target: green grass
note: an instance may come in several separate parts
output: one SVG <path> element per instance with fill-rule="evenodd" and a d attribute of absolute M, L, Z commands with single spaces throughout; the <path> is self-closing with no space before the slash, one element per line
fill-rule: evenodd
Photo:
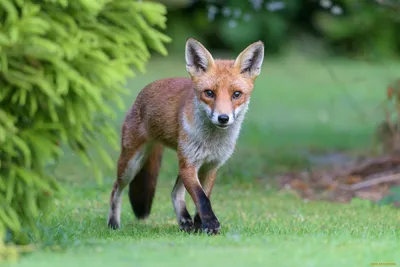
<path fill-rule="evenodd" d="M 304 150 L 322 151 L 341 150 L 366 150 L 371 148 L 373 129 L 383 116 L 378 107 L 385 96 L 385 88 L 400 70 L 400 64 L 390 63 L 376 65 L 341 60 L 319 61 L 294 56 L 282 59 L 266 59 L 263 71 L 256 84 L 249 110 L 235 154 L 221 170 L 212 198 L 212 204 L 222 226 L 221 236 L 188 235 L 179 231 L 169 196 L 177 173 L 176 155 L 169 150 L 165 156 L 152 212 L 148 220 L 139 222 L 134 219 L 126 198 L 124 198 L 121 231 L 110 231 L 106 226 L 108 207 L 108 198 L 114 178 L 115 170 L 104 170 L 104 184 L 96 184 L 89 168 L 82 166 L 78 158 L 68 151 L 55 171 L 69 193 L 56 203 L 56 208 L 47 220 L 40 220 L 38 224 L 44 236 L 42 249 L 24 257 L 16 266 L 182 266 L 334 266 L 368 266 L 373 262 L 400 262 L 399 224 L 400 214 L 398 210 L 373 206 L 366 202 L 358 201 L 348 205 L 319 202 L 305 202 L 292 196 L 279 193 L 272 187 L 272 174 L 279 171 L 303 168 L 310 164 L 303 154 Z M 187 76 L 183 61 L 170 58 L 156 58 L 148 67 L 148 73 L 137 77 L 128 84 L 132 92 L 126 103 L 131 103 L 140 89 L 148 83 L 159 78 L 175 76 Z M 121 112 L 114 125 L 119 128 L 125 112 Z M 109 152 L 116 161 L 118 154 L 114 151 Z M 192 201 L 187 197 L 189 208 L 193 211 Z M 330 76 L 328 70 L 334 72 L 337 80 Z M 61 251 L 53 251 L 59 246 Z"/>
<path fill-rule="evenodd" d="M 46 235 L 45 245 L 53 245 L 59 243 L 70 248 L 65 252 L 59 253 L 47 251 L 37 252 L 24 258 L 18 266 L 81 266 L 86 263 L 92 266 L 156 266 L 160 264 L 167 266 L 185 265 L 198 266 L 208 265 L 224 266 L 334 266 L 345 263 L 350 266 L 366 266 L 373 262 L 389 262 L 398 261 L 400 245 L 398 241 L 400 234 L 398 226 L 399 214 L 388 208 L 372 207 L 363 202 L 356 202 L 350 205 L 341 205 L 326 203 L 303 202 L 288 195 L 281 195 L 257 185 L 251 186 L 245 190 L 221 185 L 216 188 L 213 197 L 214 209 L 222 224 L 222 236 L 187 235 L 178 231 L 168 194 L 174 182 L 165 181 L 159 188 L 151 216 L 144 222 L 138 222 L 134 220 L 127 201 L 124 205 L 121 231 L 111 231 L 106 228 L 107 202 L 111 182 L 107 182 L 105 186 L 97 187 L 88 182 L 70 184 L 67 188 L 71 193 L 69 197 L 57 202 L 57 211 L 45 227 Z"/>

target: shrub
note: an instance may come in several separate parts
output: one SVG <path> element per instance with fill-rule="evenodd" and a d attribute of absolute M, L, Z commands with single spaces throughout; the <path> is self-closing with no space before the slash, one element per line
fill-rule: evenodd
<path fill-rule="evenodd" d="M 326 50 L 334 55 L 342 55 L 369 56 L 373 59 L 378 59 L 382 57 L 392 57 L 400 52 L 399 16 L 400 0 L 363 1 L 345 0 L 320 0 L 316 1 L 304 0 L 251 0 L 247 1 L 225 0 L 221 1 L 209 0 L 201 1 L 179 0 L 162 0 L 166 5 L 176 8 L 167 14 L 170 15 L 168 33 L 176 43 L 169 46 L 170 51 L 175 50 L 181 51 L 181 44 L 187 37 L 185 33 L 190 33 L 212 49 L 229 49 L 238 53 L 249 43 L 259 39 L 265 42 L 266 53 L 275 54 L 283 52 L 294 44 L 304 45 L 304 41 L 311 40 L 316 40 L 318 44 L 323 43 Z M 173 5 L 179 1 L 179 6 Z"/>
<path fill-rule="evenodd" d="M 158 30 L 165 28 L 166 19 L 164 6 L 158 3 L 124 0 L 100 0 L 96 1 L 80 0 L 73 1 L 63 0 L 12 0 L 0 2 L 0 70 L 0 262 L 5 256 L 4 242 L 7 232 L 7 240 L 21 244 L 27 242 L 26 228 L 31 232 L 35 229 L 35 218 L 42 213 L 53 196 L 62 190 L 56 180 L 46 172 L 46 166 L 57 160 L 62 153 L 61 144 L 67 145 L 80 155 L 84 163 L 92 165 L 97 177 L 101 176 L 88 150 L 94 148 L 105 164 L 112 165 L 111 160 L 98 141 L 100 137 L 106 137 L 113 146 L 117 146 L 117 135 L 112 127 L 104 123 L 115 115 L 114 106 L 122 107 L 121 94 L 125 93 L 124 84 L 128 76 L 134 76 L 133 67 L 139 71 L 144 71 L 144 67 L 150 56 L 150 48 L 164 55 L 168 52 L 163 45 L 170 39 Z"/>
<path fill-rule="evenodd" d="M 188 38 L 181 34 L 189 32 L 208 46 L 215 48 L 229 49 L 235 52 L 240 52 L 250 43 L 261 39 L 265 42 L 266 53 L 272 53 L 279 52 L 284 48 L 282 44 L 287 41 L 289 26 L 291 20 L 298 10 L 300 5 L 299 1 L 288 1 L 284 2 L 274 1 L 237 1 L 233 0 L 219 1 L 208 0 L 206 1 L 198 1 L 193 5 L 188 7 L 184 12 L 181 10 L 176 10 L 169 13 L 170 18 L 169 22 L 168 33 L 176 43 L 171 45 L 172 50 L 181 51 L 181 43 L 183 39 Z M 173 4 L 173 0 L 168 1 L 164 0 L 166 4 Z"/>
<path fill-rule="evenodd" d="M 363 1 L 343 0 L 340 5 L 335 5 L 325 10 L 321 10 L 313 14 L 313 20 L 316 27 L 321 32 L 330 48 L 336 53 L 343 54 L 350 54 L 358 56 L 369 57 L 376 60 L 383 57 L 390 58 L 399 52 L 400 43 L 398 37 L 400 33 L 399 29 L 400 21 L 398 16 L 400 5 L 393 2 L 393 5 L 389 5 L 384 1 Z"/>

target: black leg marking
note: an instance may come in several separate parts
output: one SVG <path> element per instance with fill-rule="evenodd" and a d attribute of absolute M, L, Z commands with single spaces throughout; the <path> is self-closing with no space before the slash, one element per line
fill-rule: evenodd
<path fill-rule="evenodd" d="M 199 211 L 201 222 L 202 229 L 205 233 L 210 234 L 219 234 L 220 230 L 220 224 L 212 209 L 210 200 L 208 198 L 202 189 L 200 188 L 197 192 L 198 197 L 199 201 Z"/>

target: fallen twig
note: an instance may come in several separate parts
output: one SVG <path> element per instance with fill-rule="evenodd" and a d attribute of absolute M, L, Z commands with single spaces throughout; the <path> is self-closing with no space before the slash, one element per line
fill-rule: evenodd
<path fill-rule="evenodd" d="M 382 176 L 382 175 L 378 177 L 370 179 L 367 180 L 362 182 L 347 186 L 348 185 L 341 185 L 340 188 L 345 190 L 352 191 L 358 190 L 361 189 L 375 185 L 388 182 L 400 181 L 400 173 L 396 173 L 394 174 L 386 175 Z"/>
<path fill-rule="evenodd" d="M 355 167 L 349 169 L 341 173 L 340 176 L 345 176 L 356 175 L 365 176 L 370 175 L 374 173 L 378 173 L 383 171 L 381 170 L 386 170 L 400 165 L 400 159 L 399 157 L 391 156 L 383 156 L 385 157 L 376 158 L 367 160 L 363 163 Z"/>

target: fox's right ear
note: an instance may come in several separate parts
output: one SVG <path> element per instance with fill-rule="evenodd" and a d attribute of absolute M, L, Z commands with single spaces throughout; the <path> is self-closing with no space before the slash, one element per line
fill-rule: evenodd
<path fill-rule="evenodd" d="M 185 55 L 186 63 L 186 68 L 189 73 L 192 77 L 203 73 L 207 71 L 211 67 L 215 64 L 212 56 L 204 46 L 198 41 L 193 38 L 189 38 L 186 43 Z"/>

